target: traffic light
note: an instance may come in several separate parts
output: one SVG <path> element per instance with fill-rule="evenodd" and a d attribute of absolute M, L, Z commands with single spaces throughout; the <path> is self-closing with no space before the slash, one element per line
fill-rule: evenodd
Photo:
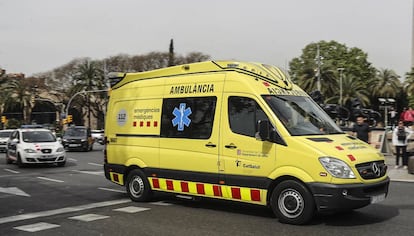
<path fill-rule="evenodd" d="M 66 124 L 67 123 L 67 119 L 63 119 L 62 122 L 62 124 Z"/>
<path fill-rule="evenodd" d="M 68 115 L 66 121 L 67 119 L 67 122 L 68 124 L 72 122 L 72 115 Z"/>
<path fill-rule="evenodd" d="M 1 116 L 1 123 L 4 123 L 2 124 L 6 123 L 7 119 L 7 117 L 5 116 Z"/>

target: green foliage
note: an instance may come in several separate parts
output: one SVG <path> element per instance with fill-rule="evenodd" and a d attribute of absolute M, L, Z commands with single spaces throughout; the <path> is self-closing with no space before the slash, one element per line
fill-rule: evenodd
<path fill-rule="evenodd" d="M 343 75 L 348 77 L 352 81 L 357 80 L 361 85 L 356 86 L 362 89 L 367 90 L 371 81 L 375 78 L 375 69 L 367 59 L 367 54 L 360 49 L 356 48 L 349 48 L 345 45 L 334 41 L 319 41 L 321 42 L 308 44 L 302 51 L 302 55 L 300 57 L 292 59 L 289 65 L 289 72 L 292 79 L 295 82 L 307 92 L 309 93 L 317 89 L 317 78 L 318 65 L 316 60 L 318 44 L 321 61 L 320 69 L 321 85 L 321 91 L 325 98 L 333 102 L 338 102 L 339 98 L 338 93 L 340 87 L 339 82 L 339 73 L 338 68 L 344 68 Z M 359 90 L 359 94 L 362 96 L 363 92 Z M 333 101 L 335 97 L 337 101 Z"/>
<path fill-rule="evenodd" d="M 22 124 L 21 121 L 19 121 L 15 119 L 9 119 L 7 123 L 7 127 L 5 128 L 12 129 L 16 129 L 22 126 L 20 125 Z"/>

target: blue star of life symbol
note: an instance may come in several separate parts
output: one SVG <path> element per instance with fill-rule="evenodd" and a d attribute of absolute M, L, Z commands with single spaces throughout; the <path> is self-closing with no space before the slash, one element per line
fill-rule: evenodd
<path fill-rule="evenodd" d="M 172 113 L 175 117 L 172 121 L 172 123 L 174 127 L 178 125 L 177 130 L 179 131 L 183 131 L 184 129 L 184 125 L 188 127 L 192 121 L 187 117 L 192 114 L 191 108 L 190 107 L 186 108 L 186 104 L 184 103 L 180 103 L 179 108 L 180 109 L 174 108 L 174 109 Z"/>

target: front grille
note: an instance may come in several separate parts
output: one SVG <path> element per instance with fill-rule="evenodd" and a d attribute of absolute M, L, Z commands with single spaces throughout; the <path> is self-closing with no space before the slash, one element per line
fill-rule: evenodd
<path fill-rule="evenodd" d="M 363 179 L 374 179 L 383 177 L 386 173 L 387 169 L 387 167 L 384 162 L 385 161 L 373 161 L 375 162 L 370 162 L 358 164 L 356 166 L 358 172 Z"/>
<path fill-rule="evenodd" d="M 52 149 L 41 149 L 41 152 L 44 153 L 51 153 L 52 151 Z"/>
<path fill-rule="evenodd" d="M 49 162 L 54 161 L 57 159 L 54 157 L 52 158 L 46 158 L 38 159 L 40 163 L 41 162 Z"/>

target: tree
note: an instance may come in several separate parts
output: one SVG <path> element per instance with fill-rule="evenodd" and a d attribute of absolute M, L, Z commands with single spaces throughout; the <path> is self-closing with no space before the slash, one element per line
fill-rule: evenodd
<path fill-rule="evenodd" d="M 402 85 L 399 79 L 399 76 L 392 70 L 386 69 L 382 69 L 378 71 L 374 79 L 370 82 L 370 86 L 373 96 L 379 97 L 390 98 L 395 98 Z"/>
<path fill-rule="evenodd" d="M 74 85 L 71 89 L 74 95 L 76 92 L 85 91 L 90 91 L 103 90 L 105 87 L 105 77 L 103 71 L 99 65 L 96 61 L 85 60 L 80 64 L 76 67 L 73 79 Z M 89 127 L 91 127 L 91 96 L 96 99 L 95 95 L 88 92 L 86 95 L 87 110 L 88 122 Z"/>
<path fill-rule="evenodd" d="M 347 104 L 351 103 L 353 98 L 358 98 L 361 102 L 363 106 L 367 106 L 368 105 L 370 101 L 369 96 L 369 92 L 363 82 L 359 80 L 353 76 L 349 75 L 343 75 L 343 95 L 342 93 L 343 99 L 342 104 Z M 329 103 L 334 102 L 339 100 L 339 92 L 335 95 L 330 97 L 331 98 L 326 99 L 326 102 Z"/>
<path fill-rule="evenodd" d="M 29 124 L 30 122 L 30 118 L 31 110 L 35 104 L 31 103 L 32 93 L 31 95 L 32 86 L 24 79 L 12 79 L 7 82 L 7 83 L 4 88 L 6 92 L 7 93 L 11 95 L 12 101 L 8 100 L 7 106 L 10 108 L 17 107 L 18 109 L 23 111 L 23 120 L 24 124 Z"/>
<path fill-rule="evenodd" d="M 318 45 L 321 59 L 320 69 L 321 85 L 321 91 L 326 99 L 329 99 L 337 96 L 339 88 L 339 74 L 337 70 L 339 68 L 344 68 L 343 75 L 347 75 L 349 77 L 359 81 L 368 88 L 369 83 L 375 76 L 375 69 L 367 59 L 367 54 L 357 48 L 349 48 L 345 45 L 334 41 L 319 41 L 321 42 L 308 44 L 302 51 L 302 55 L 300 57 L 292 59 L 289 64 L 289 73 L 293 81 L 295 82 L 307 92 L 309 93 L 316 89 L 316 80 L 318 68 L 316 57 Z"/>

